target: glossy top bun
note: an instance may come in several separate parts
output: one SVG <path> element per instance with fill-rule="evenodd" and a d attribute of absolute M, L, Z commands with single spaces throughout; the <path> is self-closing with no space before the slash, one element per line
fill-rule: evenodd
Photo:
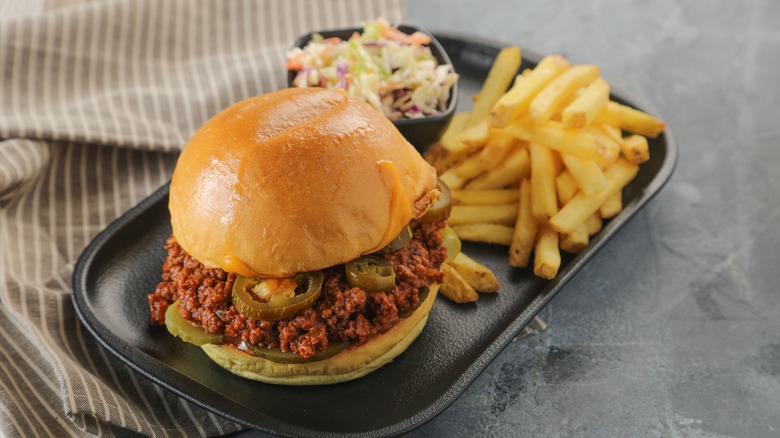
<path fill-rule="evenodd" d="M 184 250 L 205 265 L 248 276 L 280 277 L 340 264 L 384 247 L 413 219 L 421 216 L 437 197 L 435 171 L 402 136 L 388 119 L 367 104 L 336 91 L 292 88 L 251 98 L 235 104 L 213 117 L 195 133 L 179 157 L 171 182 L 169 206 L 174 237 Z"/>

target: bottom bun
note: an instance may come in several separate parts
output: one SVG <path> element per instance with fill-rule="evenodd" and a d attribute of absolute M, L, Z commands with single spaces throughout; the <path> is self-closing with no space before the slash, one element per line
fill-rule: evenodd
<path fill-rule="evenodd" d="M 337 383 L 359 378 L 385 365 L 406 350 L 423 330 L 439 288 L 438 284 L 430 285 L 430 290 L 426 299 L 412 314 L 398 322 L 391 330 L 375 337 L 360 345 L 348 347 L 334 356 L 320 361 L 296 364 L 290 364 L 275 362 L 243 352 L 231 344 L 206 344 L 201 347 L 212 360 L 229 371 L 242 377 L 267 383 L 286 385 L 320 385 Z"/>

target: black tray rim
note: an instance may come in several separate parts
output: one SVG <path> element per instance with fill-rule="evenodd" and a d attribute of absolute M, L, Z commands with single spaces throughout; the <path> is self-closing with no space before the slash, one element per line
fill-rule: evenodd
<path fill-rule="evenodd" d="M 399 422 L 371 431 L 344 434 L 319 431 L 300 426 L 239 406 L 236 414 L 217 409 L 205 401 L 204 396 L 214 397 L 214 393 L 188 377 L 176 373 L 153 357 L 129 345 L 112 333 L 90 312 L 86 297 L 88 270 L 101 247 L 118 231 L 168 195 L 169 182 L 113 221 L 92 240 L 79 257 L 74 267 L 71 298 L 77 315 L 87 330 L 105 348 L 126 365 L 146 378 L 201 408 L 217 414 L 229 420 L 250 428 L 281 436 L 327 436 L 370 437 L 399 435 L 420 427 L 448 408 L 520 332 L 577 273 L 587 261 L 597 254 L 610 239 L 653 198 L 657 195 L 672 176 L 678 160 L 678 145 L 671 129 L 668 125 L 662 136 L 666 144 L 666 157 L 657 174 L 635 199 L 625 204 L 621 213 L 607 223 L 591 241 L 588 250 L 577 255 L 542 290 L 525 308 L 460 376 L 453 384 L 426 408 Z M 510 45 L 503 42 L 451 31 L 434 32 L 433 36 L 440 40 L 449 40 L 466 44 L 477 44 L 499 49 Z M 630 105 L 660 118 L 658 111 L 651 105 L 633 94 L 612 86 L 612 94 Z M 537 52 L 523 48 L 523 58 L 536 64 L 543 58 Z M 262 417 L 263 424 L 246 420 L 247 416 Z M 178 389 L 191 384 L 189 394 Z M 168 379 L 162 380 L 159 371 L 166 372 Z"/>

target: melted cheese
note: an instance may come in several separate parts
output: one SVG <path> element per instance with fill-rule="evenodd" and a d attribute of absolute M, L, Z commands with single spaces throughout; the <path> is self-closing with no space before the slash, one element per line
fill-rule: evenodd
<path fill-rule="evenodd" d="M 247 264 L 237 257 L 233 256 L 226 256 L 223 261 L 220 267 L 226 272 L 235 273 L 240 275 L 246 277 L 254 278 L 259 276 L 255 271 L 250 268 Z"/>
<path fill-rule="evenodd" d="M 390 192 L 391 196 L 389 209 L 390 213 L 389 218 L 388 225 L 378 247 L 368 252 L 372 252 L 379 249 L 391 241 L 409 222 L 412 217 L 412 209 L 399 175 L 396 165 L 391 161 L 382 160 L 376 163 L 385 186 Z"/>

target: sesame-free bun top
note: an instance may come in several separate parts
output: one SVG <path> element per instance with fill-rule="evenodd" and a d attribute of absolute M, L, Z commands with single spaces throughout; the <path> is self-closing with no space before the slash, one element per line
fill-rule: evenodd
<path fill-rule="evenodd" d="M 393 240 L 412 219 L 419 218 L 436 198 L 436 172 L 403 137 L 389 120 L 369 105 L 340 92 L 317 89 L 291 88 L 247 99 L 231 106 L 207 121 L 192 137 L 179 157 L 171 182 L 169 204 L 174 237 L 184 250 L 205 265 L 248 276 L 280 277 L 337 265 L 380 249 Z"/>

